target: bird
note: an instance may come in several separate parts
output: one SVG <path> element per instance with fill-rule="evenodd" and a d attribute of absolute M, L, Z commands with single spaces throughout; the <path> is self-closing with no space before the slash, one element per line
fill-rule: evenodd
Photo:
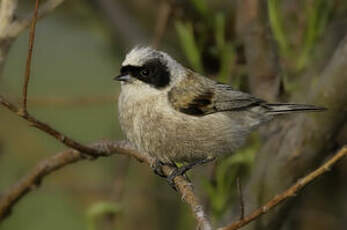
<path fill-rule="evenodd" d="M 118 100 L 118 111 L 120 126 L 127 139 L 140 153 L 147 154 L 155 160 L 152 166 L 157 175 L 165 176 L 160 169 L 163 164 L 175 166 L 176 170 L 166 178 L 172 183 L 175 176 L 183 174 L 197 164 L 203 164 L 211 161 L 221 156 L 225 156 L 234 152 L 244 143 L 247 136 L 259 126 L 270 121 L 279 115 L 297 112 L 320 111 L 326 108 L 312 105 L 284 103 L 269 103 L 264 100 L 243 92 L 234 89 L 230 86 L 210 79 L 182 65 L 167 53 L 150 47 L 136 47 L 127 53 L 119 71 L 121 73 L 113 79 L 121 82 L 121 90 Z M 177 163 L 182 163 L 183 167 L 177 167 Z"/>

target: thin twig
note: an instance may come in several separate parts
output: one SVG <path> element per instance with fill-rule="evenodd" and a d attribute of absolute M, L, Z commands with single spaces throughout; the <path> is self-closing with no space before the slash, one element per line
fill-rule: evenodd
<path fill-rule="evenodd" d="M 31 115 L 27 113 L 25 113 L 13 104 L 6 100 L 4 97 L 0 96 L 0 104 L 4 106 L 8 109 L 16 114 L 30 123 L 30 125 L 41 130 L 42 131 L 52 136 L 64 144 L 69 147 L 77 150 L 92 157 L 95 157 L 103 153 L 98 153 L 98 151 L 87 146 L 85 146 L 81 144 L 69 137 L 63 134 L 55 129 L 49 125 L 37 119 Z"/>
<path fill-rule="evenodd" d="M 217 230 L 234 230 L 239 229 L 256 219 L 281 203 L 286 200 L 294 196 L 307 185 L 316 179 L 323 174 L 330 170 L 332 166 L 333 166 L 344 157 L 347 155 L 347 145 L 345 145 L 329 160 L 317 169 L 301 179 L 296 183 L 288 189 L 282 193 L 275 196 L 275 197 L 260 208 L 257 209 L 243 219 L 235 222 L 225 227 L 220 228 Z"/>
<path fill-rule="evenodd" d="M 38 16 L 39 0 L 36 0 L 35 3 L 35 7 L 30 30 L 29 39 L 29 45 L 27 57 L 26 62 L 25 76 L 24 80 L 23 93 L 23 98 L 22 111 L 25 115 L 27 112 L 27 103 L 28 85 L 30 80 L 31 66 L 32 55 L 35 37 L 35 32 L 36 24 Z"/>
<path fill-rule="evenodd" d="M 239 176 L 237 179 L 237 187 L 239 196 L 240 206 L 240 216 L 239 220 L 243 220 L 244 218 L 244 203 L 243 192 L 242 187 Z"/>
<path fill-rule="evenodd" d="M 70 149 L 63 152 L 56 154 L 49 158 L 38 163 L 34 169 L 32 170 L 18 182 L 4 193 L 2 195 L 0 201 L 0 220 L 5 218 L 9 213 L 14 205 L 25 195 L 31 191 L 39 185 L 43 178 L 47 176 L 51 173 L 65 166 L 81 160 L 86 160 L 81 153 L 72 149 Z M 146 160 L 143 156 L 132 149 L 131 145 L 124 141 L 111 142 L 109 141 L 101 141 L 96 143 L 89 146 L 90 148 L 99 150 L 94 153 L 102 152 L 103 154 L 97 157 L 108 156 L 116 153 L 130 156 L 134 158 L 139 161 L 144 161 Z"/>
<path fill-rule="evenodd" d="M 19 18 L 14 21 L 10 26 L 7 31 L 6 36 L 9 38 L 14 38 L 18 36 L 22 31 L 31 25 L 33 15 L 29 14 L 31 15 L 28 15 L 23 18 Z M 63 3 L 66 0 L 48 0 L 43 3 L 39 9 L 38 17 L 39 19 L 49 14 L 50 13 Z"/>
<path fill-rule="evenodd" d="M 192 210 L 193 214 L 196 219 L 198 223 L 198 228 L 196 229 L 203 230 L 212 230 L 212 227 L 208 218 L 204 210 L 204 208 L 201 202 L 198 198 L 193 191 L 193 187 L 191 183 L 182 176 L 178 176 L 174 178 L 174 179 L 178 192 L 180 193 L 183 200 L 187 203 L 188 203 Z M 170 175 L 173 171 L 173 168 L 169 166 L 166 165 L 161 168 L 166 176 Z"/>

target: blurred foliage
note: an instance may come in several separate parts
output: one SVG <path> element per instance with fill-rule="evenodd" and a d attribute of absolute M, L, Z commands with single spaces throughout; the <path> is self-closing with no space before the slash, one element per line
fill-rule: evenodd
<path fill-rule="evenodd" d="M 226 39 L 226 32 L 227 28 L 226 21 L 227 20 L 226 13 L 221 10 L 214 10 L 209 7 L 206 0 L 191 0 L 192 6 L 199 15 L 199 21 L 194 21 L 193 18 L 187 19 L 183 22 L 179 19 L 175 20 L 176 29 L 182 49 L 189 62 L 194 70 L 200 73 L 210 73 L 216 75 L 219 81 L 224 82 L 228 82 L 230 77 L 232 65 L 232 60 L 234 56 L 234 47 L 232 43 Z M 217 61 L 219 66 L 217 70 L 213 69 L 211 73 L 210 67 L 212 63 L 206 64 L 203 59 L 205 57 L 209 60 Z M 207 66 L 208 70 L 204 70 L 203 66 Z"/>
<path fill-rule="evenodd" d="M 209 15 L 208 9 L 208 5 L 206 0 L 190 0 L 192 4 L 199 14 L 203 16 L 204 17 L 208 17 Z"/>
<path fill-rule="evenodd" d="M 279 4 L 279 0 L 269 0 L 267 6 L 268 4 L 268 8 L 269 20 L 273 34 L 273 35 L 277 42 L 280 50 L 281 54 L 285 56 L 289 55 L 290 51 L 286 35 L 284 30 L 283 23 L 283 18 L 282 20 Z"/>
<path fill-rule="evenodd" d="M 176 28 L 181 42 L 182 48 L 187 56 L 187 57 L 190 62 L 190 63 L 195 70 L 199 72 L 203 72 L 203 69 L 201 61 L 201 55 L 198 49 L 194 36 L 192 28 L 192 25 L 189 23 L 185 23 L 185 24 L 177 20 L 176 24 Z"/>
<path fill-rule="evenodd" d="M 302 71 L 310 62 L 313 48 L 314 48 L 325 29 L 330 19 L 334 4 L 333 1 L 318 0 L 312 1 L 306 1 L 304 4 L 304 10 L 303 15 L 306 15 L 303 35 L 299 47 L 296 47 L 295 52 L 293 52 L 293 46 L 291 41 L 289 41 L 283 20 L 283 14 L 281 11 L 281 0 L 268 0 L 268 8 L 269 20 L 274 37 L 278 44 L 281 57 L 289 59 L 294 63 L 294 71 Z M 300 27 L 299 21 L 295 26 Z"/>
<path fill-rule="evenodd" d="M 225 159 L 218 161 L 218 163 L 213 181 L 204 180 L 204 186 L 209 196 L 210 203 L 212 216 L 213 216 L 217 222 L 223 215 L 227 209 L 238 201 L 237 186 L 237 177 L 246 177 L 252 166 L 254 159 L 254 153 L 258 150 L 260 145 L 259 138 L 255 135 L 253 135 L 248 145 Z"/>
<path fill-rule="evenodd" d="M 121 207 L 115 203 L 109 202 L 104 201 L 104 202 L 101 201 L 99 202 L 94 203 L 88 208 L 87 213 L 87 223 L 88 225 L 87 230 L 97 230 L 97 220 L 107 215 L 110 216 L 111 216 L 115 215 L 121 211 Z"/>

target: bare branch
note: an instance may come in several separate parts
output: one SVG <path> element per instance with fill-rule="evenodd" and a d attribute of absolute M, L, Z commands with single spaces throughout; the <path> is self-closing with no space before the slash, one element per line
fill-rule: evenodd
<path fill-rule="evenodd" d="M 10 26 L 7 35 L 7 37 L 11 38 L 15 38 L 16 37 L 25 29 L 31 25 L 33 15 L 31 14 L 24 17 L 25 18 L 15 20 Z M 42 5 L 39 9 L 38 17 L 39 19 L 49 14 L 64 2 L 64 0 L 49 0 L 42 4 Z"/>
<path fill-rule="evenodd" d="M 275 197 L 260 208 L 259 208 L 247 216 L 243 219 L 235 222 L 228 226 L 217 229 L 219 230 L 234 230 L 239 229 L 262 215 L 266 213 L 284 201 L 294 196 L 299 192 L 307 185 L 316 179 L 323 174 L 327 172 L 338 162 L 344 158 L 347 154 L 347 145 L 339 149 L 338 153 L 320 167 L 306 176 L 301 179 L 296 183 L 288 189 L 282 193 L 275 196 Z"/>
<path fill-rule="evenodd" d="M 35 127 L 48 134 L 52 136 L 64 144 L 69 147 L 77 150 L 85 154 L 95 157 L 101 154 L 103 153 L 98 153 L 98 151 L 89 147 L 83 145 L 61 133 L 47 124 L 37 119 L 31 115 L 27 113 L 23 113 L 20 109 L 5 99 L 4 97 L 0 96 L 0 104 L 4 106 L 8 109 L 27 121 L 34 127 Z"/>
<path fill-rule="evenodd" d="M 25 76 L 23 90 L 23 98 L 22 111 L 25 115 L 27 112 L 27 98 L 29 79 L 30 81 L 31 65 L 32 55 L 35 37 L 35 31 L 38 14 L 39 0 L 36 0 L 35 3 L 35 7 L 30 30 L 29 39 L 29 47 L 26 62 Z"/>
<path fill-rule="evenodd" d="M 212 228 L 207 216 L 205 213 L 204 209 L 200 201 L 193 191 L 193 189 L 192 184 L 188 181 L 182 176 L 177 176 L 179 177 L 175 177 L 174 181 L 178 190 L 181 194 L 183 200 L 189 204 L 196 219 L 198 223 L 198 228 L 196 229 L 205 230 L 212 230 Z M 165 175 L 170 175 L 173 170 L 174 169 L 166 165 L 162 167 L 162 168 Z"/>
<path fill-rule="evenodd" d="M 307 170 L 312 170 L 325 159 L 326 153 L 337 148 L 336 141 L 337 136 L 346 122 L 347 110 L 347 93 L 346 89 L 347 85 L 347 34 L 346 37 L 341 41 L 332 57 L 322 73 L 313 83 L 309 92 L 306 88 L 306 103 L 314 104 L 328 107 L 328 110 L 321 114 L 301 115 L 293 116 L 289 119 L 273 121 L 268 129 L 271 129 L 271 136 L 267 137 L 267 141 L 263 145 L 260 151 L 256 155 L 256 163 L 253 169 L 245 191 L 245 206 L 247 210 L 254 210 L 269 200 L 275 195 L 288 188 L 296 181 L 306 175 Z M 293 206 L 292 203 L 293 200 L 289 200 L 285 206 L 278 207 L 255 223 L 247 226 L 247 229 L 280 229 L 285 222 L 283 220 L 283 215 L 288 215 Z M 233 219 L 239 216 L 239 212 L 233 212 Z M 303 80 L 302 84 L 307 84 Z M 303 103 L 305 99 L 301 98 Z"/>
<path fill-rule="evenodd" d="M 3 194 L 0 200 L 0 220 L 5 218 L 15 204 L 23 197 L 39 185 L 42 180 L 51 173 L 73 163 L 86 159 L 81 152 L 72 149 L 56 154 L 49 158 L 38 163 L 34 169 L 32 170 L 17 183 Z M 127 141 L 100 141 L 88 146 L 90 148 L 95 150 L 95 157 L 106 157 L 115 154 L 119 154 L 128 156 L 145 163 L 150 167 L 155 160 L 145 154 L 138 153 Z M 191 207 L 194 215 L 198 222 L 201 230 L 210 230 L 212 229 L 201 204 L 199 200 L 193 191 L 192 184 L 186 180 L 183 176 L 179 176 L 174 179 L 174 181 L 183 200 Z M 167 176 L 172 172 L 173 168 L 169 166 L 163 166 L 163 171 Z"/>
<path fill-rule="evenodd" d="M 0 202 L 0 220 L 6 217 L 6 216 L 14 205 L 25 195 L 38 186 L 44 177 L 57 170 L 69 164 L 85 159 L 81 153 L 73 149 L 69 149 L 69 150 L 56 154 L 49 158 L 38 163 L 34 169 L 32 170 L 18 182 L 4 193 L 1 197 Z M 140 154 L 133 150 L 131 146 L 127 142 L 123 141 L 112 142 L 108 141 L 101 141 L 96 143 L 89 146 L 92 149 L 97 149 L 94 154 L 103 153 L 96 157 L 109 156 L 113 154 L 121 154 L 130 156 L 134 158 L 139 161 L 146 161 L 146 159 Z"/>
<path fill-rule="evenodd" d="M 22 19 L 14 19 L 15 13 L 17 6 L 17 0 L 1 0 L 0 3 L 0 78 L 3 71 L 5 60 L 8 54 L 9 49 L 15 39 L 25 28 L 29 27 L 32 19 L 32 14 L 27 16 Z M 40 18 L 46 15 L 52 11 L 62 3 L 65 1 L 63 0 L 47 0 L 39 9 L 38 17 Z"/>

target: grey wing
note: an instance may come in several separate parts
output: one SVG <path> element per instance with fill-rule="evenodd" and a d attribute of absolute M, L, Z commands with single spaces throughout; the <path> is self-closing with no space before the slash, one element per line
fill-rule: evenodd
<path fill-rule="evenodd" d="M 215 94 L 215 99 L 214 104 L 216 111 L 216 112 L 227 111 L 238 111 L 247 109 L 251 107 L 260 106 L 266 106 L 266 102 L 263 100 L 255 97 L 249 94 L 239 91 L 234 90 L 228 85 L 220 83 L 216 83 Z"/>
<path fill-rule="evenodd" d="M 263 100 L 255 97 L 249 94 L 238 91 L 233 90 L 230 86 L 223 84 L 218 83 L 216 86 L 215 95 L 216 98 L 214 103 L 216 108 L 216 112 L 225 111 L 240 111 L 252 108 L 256 109 L 252 111 L 256 111 L 270 115 L 277 115 L 290 113 L 297 112 L 303 112 L 308 111 L 313 112 L 325 110 L 326 108 L 313 105 L 300 104 L 284 103 L 270 104 Z"/>
<path fill-rule="evenodd" d="M 218 112 L 246 110 L 247 108 L 260 105 L 264 103 L 264 101 L 242 92 L 233 90 L 229 85 L 218 83 L 209 79 L 205 79 L 202 81 L 193 81 L 188 84 L 184 83 L 171 89 L 168 96 L 171 104 L 175 109 L 183 113 L 196 116 L 203 116 L 209 114 Z"/>

